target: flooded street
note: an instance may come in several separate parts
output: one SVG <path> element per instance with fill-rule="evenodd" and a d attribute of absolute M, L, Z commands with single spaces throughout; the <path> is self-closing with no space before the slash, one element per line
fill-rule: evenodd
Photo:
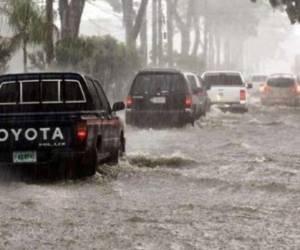
<path fill-rule="evenodd" d="M 102 174 L 86 180 L 64 182 L 27 184 L 23 182 L 2 183 L 0 190 L 0 249 L 154 249 L 296 249 L 300 248 L 300 136 L 300 109 L 280 107 L 263 107 L 253 103 L 248 114 L 238 114 L 224 113 L 215 109 L 204 119 L 193 127 L 189 126 L 182 129 L 159 130 L 127 128 L 127 157 L 121 163 L 119 168 L 99 170 Z"/>

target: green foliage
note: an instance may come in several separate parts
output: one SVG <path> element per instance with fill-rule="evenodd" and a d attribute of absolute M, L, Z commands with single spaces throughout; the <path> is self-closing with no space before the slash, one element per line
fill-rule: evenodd
<path fill-rule="evenodd" d="M 195 72 L 203 72 L 205 68 L 205 62 L 204 57 L 201 53 L 201 55 L 182 55 L 177 53 L 174 56 L 175 65 L 181 69 L 188 71 Z"/>
<path fill-rule="evenodd" d="M 37 4 L 31 0 L 9 0 L 6 8 L 6 12 L 8 17 L 8 21 L 10 26 L 13 30 L 15 34 L 19 34 L 22 40 L 26 39 L 28 42 L 39 43 L 45 39 L 45 27 L 42 12 L 39 8 Z"/>
<path fill-rule="evenodd" d="M 10 28 L 14 31 L 14 44 L 18 47 L 22 47 L 23 51 L 23 57 L 24 71 L 27 72 L 27 59 L 28 55 L 27 52 L 27 48 L 28 44 L 33 43 L 42 43 L 46 38 L 46 24 L 44 20 L 43 13 L 37 4 L 32 0 L 8 0 L 7 3 L 2 11 L 6 14 Z"/>
<path fill-rule="evenodd" d="M 56 56 L 57 66 L 59 69 L 79 71 L 91 75 L 101 81 L 107 91 L 111 91 L 113 89 L 120 94 L 128 87 L 128 81 L 133 74 L 138 68 L 140 64 L 140 59 L 137 52 L 129 49 L 122 43 L 109 36 L 103 37 L 93 37 L 59 41 L 56 46 Z M 118 93 L 112 94 L 116 96 Z"/>
<path fill-rule="evenodd" d="M 294 23 L 300 22 L 300 1 L 298 0 L 269 0 L 270 3 L 273 8 L 279 7 L 281 6 L 285 6 L 285 9 L 289 18 L 291 22 L 291 24 L 296 24 Z M 251 2 L 257 2 L 257 0 L 251 0 Z"/>
<path fill-rule="evenodd" d="M 0 38 L 0 73 L 4 73 L 7 69 L 7 64 L 11 56 L 11 54 L 13 51 L 10 41 L 6 40 Z"/>

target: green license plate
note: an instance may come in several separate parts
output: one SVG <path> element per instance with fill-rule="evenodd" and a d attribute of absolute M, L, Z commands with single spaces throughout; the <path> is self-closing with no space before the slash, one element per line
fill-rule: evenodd
<path fill-rule="evenodd" d="M 25 151 L 23 152 L 13 152 L 13 163 L 36 163 L 37 161 L 37 155 L 36 151 Z"/>

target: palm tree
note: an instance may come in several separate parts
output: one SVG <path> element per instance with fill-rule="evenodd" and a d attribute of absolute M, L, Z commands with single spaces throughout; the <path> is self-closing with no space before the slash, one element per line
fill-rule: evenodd
<path fill-rule="evenodd" d="M 5 10 L 8 20 L 8 22 L 15 34 L 14 38 L 18 43 L 19 47 L 21 47 L 23 51 L 23 58 L 24 72 L 27 72 L 28 68 L 28 54 L 27 50 L 28 44 L 36 43 L 40 43 L 45 40 L 45 36 L 46 32 L 45 23 L 43 19 L 43 15 L 37 4 L 31 0 L 9 0 L 6 6 Z"/>

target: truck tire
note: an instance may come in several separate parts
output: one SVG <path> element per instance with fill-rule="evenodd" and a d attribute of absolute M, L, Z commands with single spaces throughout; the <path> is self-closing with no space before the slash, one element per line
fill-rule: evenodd
<path fill-rule="evenodd" d="M 126 150 L 126 141 L 123 135 L 123 133 L 120 137 L 120 145 L 118 149 L 118 150 L 113 151 L 106 162 L 110 165 L 118 165 L 119 161 L 119 158 L 123 156 Z"/>
<path fill-rule="evenodd" d="M 68 179 L 76 179 L 83 178 L 95 175 L 98 162 L 97 151 L 98 150 L 94 149 L 84 156 L 80 158 L 76 158 L 69 160 L 66 162 L 65 173 L 65 178 Z"/>
<path fill-rule="evenodd" d="M 95 175 L 98 164 L 98 162 L 97 151 L 95 147 L 90 153 L 89 156 L 84 159 L 84 162 L 82 162 L 81 170 L 80 174 L 82 175 L 79 177 L 87 177 Z"/>

